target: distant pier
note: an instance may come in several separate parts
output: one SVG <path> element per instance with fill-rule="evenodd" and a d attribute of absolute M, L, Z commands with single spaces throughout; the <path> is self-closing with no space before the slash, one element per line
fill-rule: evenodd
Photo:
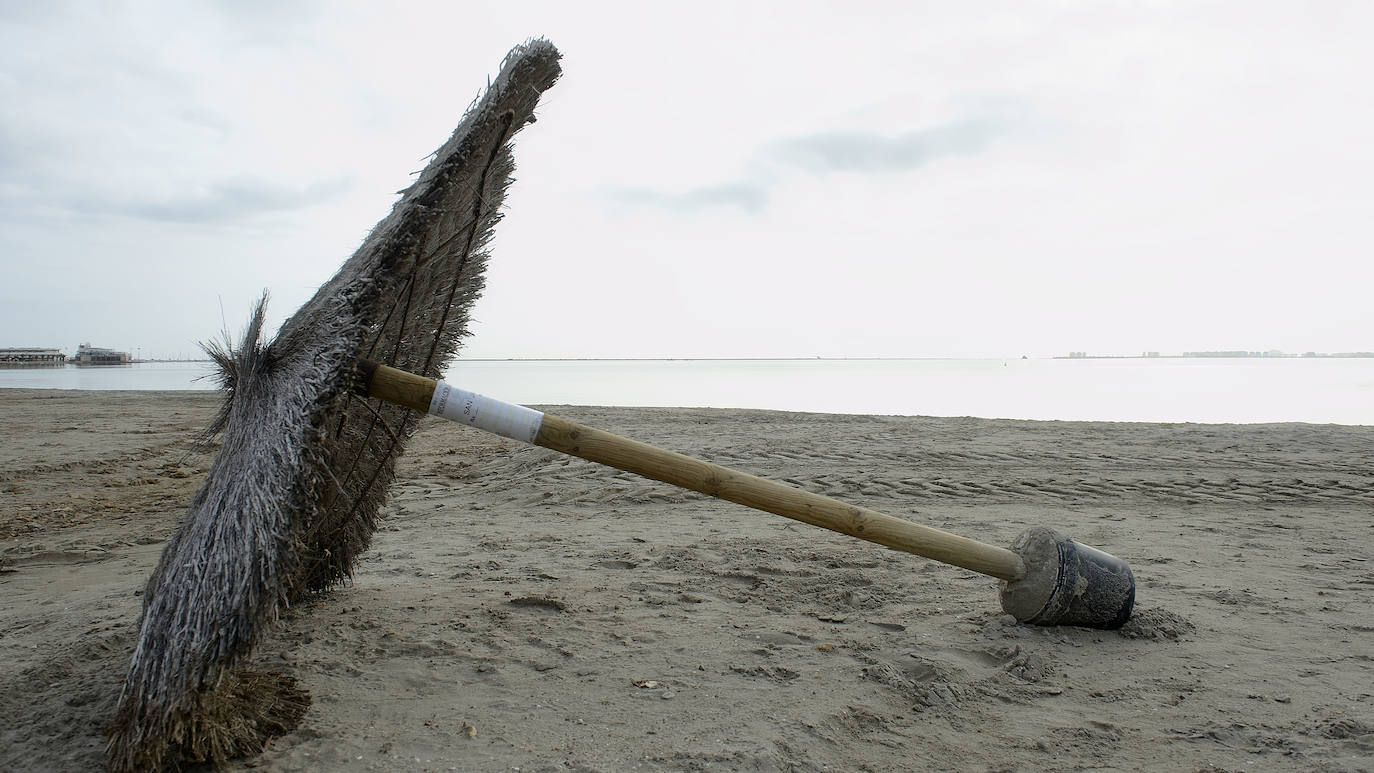
<path fill-rule="evenodd" d="M 62 367 L 67 360 L 67 356 L 58 349 L 48 348 L 16 347 L 18 348 L 0 348 L 0 366 L 7 367 Z"/>

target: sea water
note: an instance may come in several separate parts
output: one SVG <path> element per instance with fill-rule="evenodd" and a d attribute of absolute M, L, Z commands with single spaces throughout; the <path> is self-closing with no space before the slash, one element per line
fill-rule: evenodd
<path fill-rule="evenodd" d="M 207 361 L 183 361 L 179 362 L 145 362 L 128 365 L 41 367 L 26 366 L 0 368 L 0 388 L 100 390 L 196 390 L 217 389 L 219 385 L 213 378 L 212 362 Z"/>
<path fill-rule="evenodd" d="M 454 385 L 510 402 L 533 405 L 568 404 L 626 406 L 752 408 L 810 412 L 946 416 L 1056 420 L 1231 423 L 1296 422 L 1374 425 L 1374 358 L 1152 358 L 1146 359 L 656 360 L 455 360 L 445 378 Z M 0 387 L 115 390 L 215 389 L 209 362 L 139 363 L 131 366 L 0 369 Z"/>

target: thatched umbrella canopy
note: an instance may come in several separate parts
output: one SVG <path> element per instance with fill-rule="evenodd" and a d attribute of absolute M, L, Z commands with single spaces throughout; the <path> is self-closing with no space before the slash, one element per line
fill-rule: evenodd
<path fill-rule="evenodd" d="M 137 644 L 109 735 L 108 764 L 115 771 L 156 769 L 183 761 L 217 761 L 260 750 L 268 738 L 293 727 L 308 706 L 309 696 L 286 675 L 239 670 L 262 630 L 286 604 L 346 580 L 358 555 L 368 547 L 399 456 L 416 426 L 414 413 L 352 397 L 356 359 L 363 357 L 438 378 L 465 335 L 470 306 L 482 289 L 487 245 L 513 171 L 511 138 L 531 121 L 539 97 L 560 76 L 559 53 L 549 41 L 535 40 L 512 49 L 496 77 L 419 177 L 338 273 L 286 322 L 272 341 L 262 338 L 263 305 L 257 306 L 242 342 L 208 347 L 221 371 L 227 399 L 213 429 L 224 433 L 221 451 L 147 585 Z"/>

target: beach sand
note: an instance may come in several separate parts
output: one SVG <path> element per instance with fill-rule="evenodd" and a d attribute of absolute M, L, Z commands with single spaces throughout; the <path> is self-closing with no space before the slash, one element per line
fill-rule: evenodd
<path fill-rule="evenodd" d="M 1374 770 L 1374 426 L 1121 424 L 824 415 L 732 410 L 558 407 L 554 411 L 585 423 L 1002 546 L 1030 525 L 1051 525 L 1130 562 L 1139 586 L 1136 617 L 1121 632 L 1019 626 L 1000 613 L 995 580 L 428 418 L 402 461 L 381 528 L 350 585 L 288 611 L 260 640 L 252 665 L 295 675 L 314 698 L 301 727 L 230 770 L 447 771 L 821 771 L 1121 769 L 1138 770 Z M 0 391 L 0 770 L 92 770 L 103 764 L 102 734 L 127 666 L 144 583 L 216 452 L 190 444 L 217 406 L 214 393 Z"/>

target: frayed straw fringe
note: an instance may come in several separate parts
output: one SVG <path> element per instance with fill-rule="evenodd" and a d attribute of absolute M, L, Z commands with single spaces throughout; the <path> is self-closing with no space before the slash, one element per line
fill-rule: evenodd
<path fill-rule="evenodd" d="M 539 97 L 560 75 L 558 51 L 548 41 L 534 40 L 511 50 L 499 74 L 416 181 L 335 276 L 283 324 L 274 341 L 262 338 L 265 296 L 255 309 L 242 341 L 205 347 L 218 366 L 227 399 L 211 430 L 224 433 L 221 450 L 146 586 L 138 639 L 115 716 L 108 729 L 107 761 L 113 772 L 155 770 L 185 761 L 218 761 L 261 750 L 269 737 L 291 730 L 307 709 L 310 697 L 287 676 L 239 670 L 263 629 L 285 605 L 348 580 L 357 556 L 368 547 L 399 456 L 417 424 L 405 409 L 353 402 L 354 360 L 365 357 L 437 379 L 466 334 L 469 307 L 482 290 L 487 245 L 513 171 L 510 140 L 532 117 Z"/>
<path fill-rule="evenodd" d="M 310 694 L 300 687 L 294 678 L 280 673 L 242 670 L 224 673 L 214 689 L 194 696 L 187 711 L 180 712 L 161 731 L 164 736 L 160 745 L 166 750 L 160 764 L 149 758 L 137 763 L 139 770 L 154 770 L 164 767 L 178 768 L 185 764 L 210 763 L 218 766 L 232 759 L 262 753 L 270 739 L 295 729 L 310 706 Z"/>

